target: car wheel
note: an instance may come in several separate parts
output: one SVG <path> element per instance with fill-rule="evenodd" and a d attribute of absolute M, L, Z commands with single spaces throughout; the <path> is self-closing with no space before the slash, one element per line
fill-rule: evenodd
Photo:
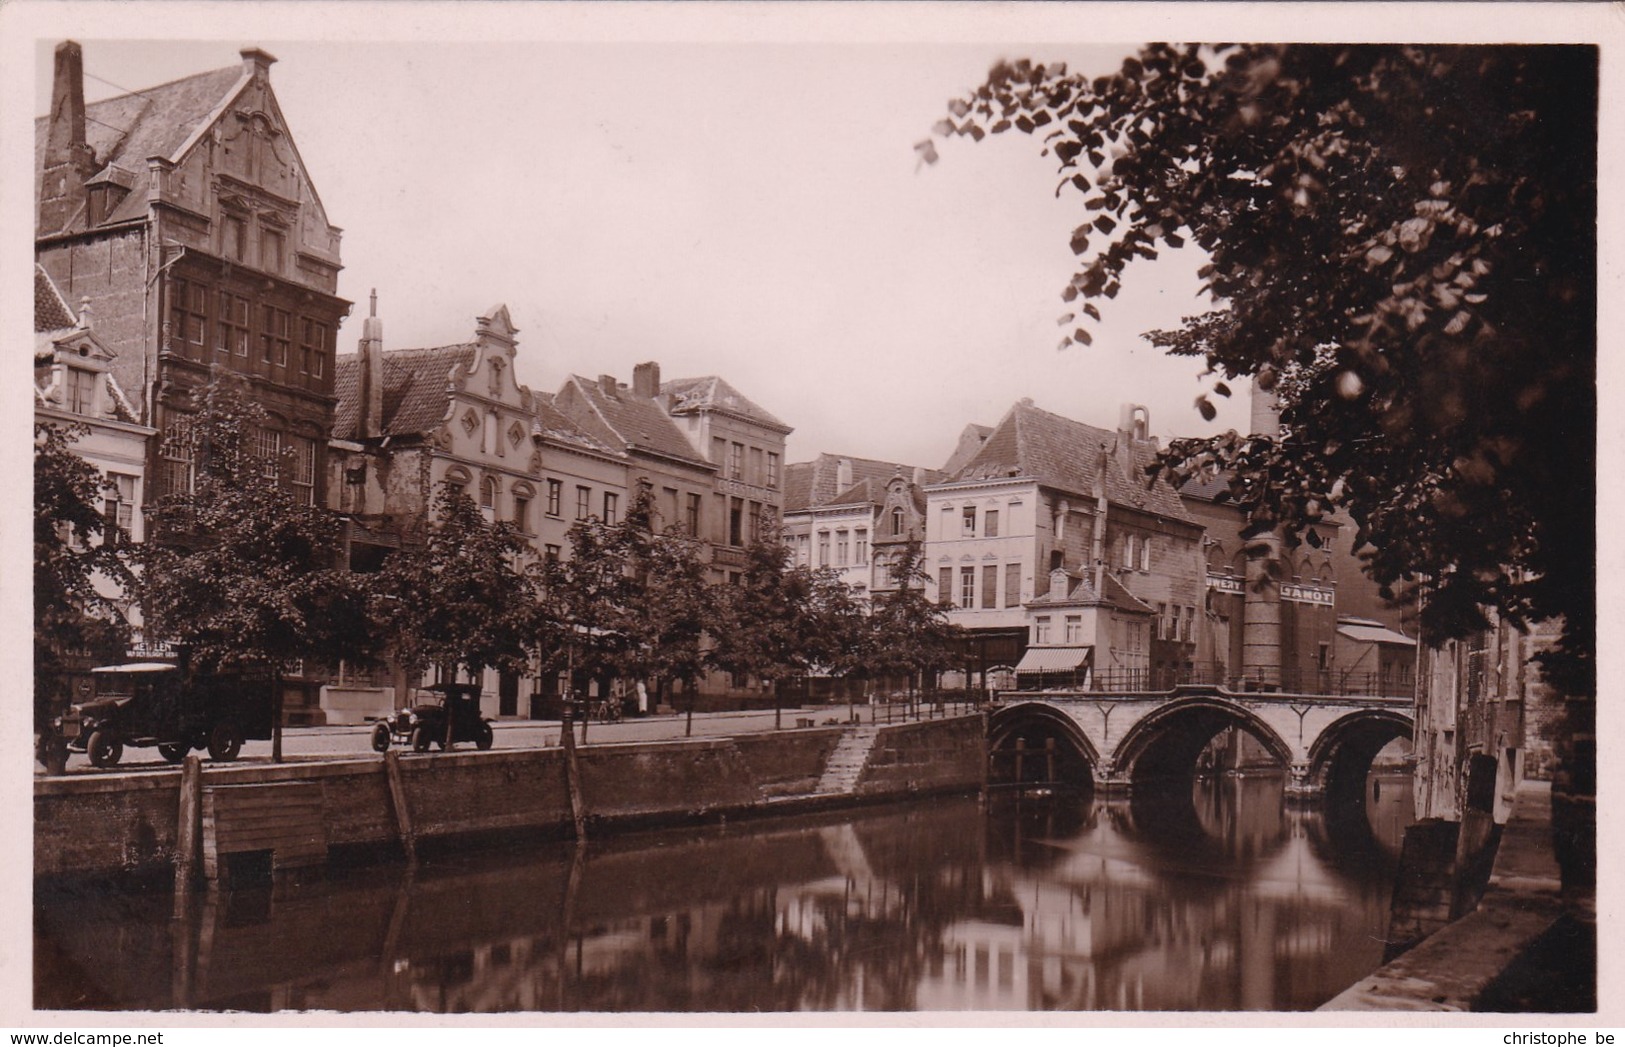
<path fill-rule="evenodd" d="M 490 724 L 482 721 L 479 726 L 475 740 L 477 748 L 482 751 L 490 749 L 494 742 L 494 732 Z"/>
<path fill-rule="evenodd" d="M 190 746 L 185 743 L 160 743 L 157 748 L 161 756 L 168 762 L 172 764 L 178 764 L 182 762 L 190 751 Z"/>
<path fill-rule="evenodd" d="M 215 726 L 209 736 L 207 747 L 211 759 L 223 762 L 234 761 L 240 752 L 243 740 L 242 734 L 235 724 L 230 722 L 222 722 Z"/>
<path fill-rule="evenodd" d="M 430 737 L 425 727 L 419 726 L 413 730 L 411 737 L 411 747 L 414 752 L 421 753 L 428 751 L 430 744 Z"/>
<path fill-rule="evenodd" d="M 377 723 L 371 733 L 371 745 L 374 751 L 382 753 L 387 751 L 391 743 L 391 732 L 389 726 L 384 723 Z"/>
<path fill-rule="evenodd" d="M 111 767 L 118 763 L 122 755 L 122 742 L 108 731 L 96 731 L 91 734 L 87 743 L 87 753 L 94 767 Z"/>

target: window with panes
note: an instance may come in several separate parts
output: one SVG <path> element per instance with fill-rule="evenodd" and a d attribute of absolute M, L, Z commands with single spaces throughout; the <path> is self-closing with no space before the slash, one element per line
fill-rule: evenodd
<path fill-rule="evenodd" d="M 561 515 L 562 489 L 562 481 L 554 479 L 547 479 L 546 514 L 552 517 L 557 517 Z"/>
<path fill-rule="evenodd" d="M 590 488 L 585 486 L 577 486 L 576 510 L 575 519 L 580 520 L 587 519 L 591 514 Z"/>
<path fill-rule="evenodd" d="M 687 496 L 686 517 L 686 525 L 688 533 L 694 537 L 700 537 L 700 520 L 702 501 L 701 495 L 690 492 Z"/>
<path fill-rule="evenodd" d="M 780 455 L 774 452 L 768 452 L 766 456 L 767 467 L 766 486 L 773 489 L 777 489 L 779 485 Z"/>
<path fill-rule="evenodd" d="M 260 341 L 262 359 L 265 363 L 284 367 L 288 364 L 290 345 L 290 314 L 285 310 L 269 305 L 262 306 Z"/>
<path fill-rule="evenodd" d="M 260 463 L 261 475 L 268 479 L 275 479 L 280 475 L 282 438 L 278 431 L 261 427 L 256 433 L 256 455 Z"/>
<path fill-rule="evenodd" d="M 982 582 L 981 605 L 984 609 L 992 609 L 997 607 L 999 569 L 997 565 L 984 565 L 982 572 Z"/>
<path fill-rule="evenodd" d="M 603 497 L 603 522 L 612 526 L 617 522 L 618 504 L 618 493 L 606 491 Z"/>
<path fill-rule="evenodd" d="M 1071 645 L 1081 644 L 1083 640 L 1082 617 L 1078 615 L 1067 615 L 1064 619 L 1064 643 Z"/>
<path fill-rule="evenodd" d="M 498 483 L 494 477 L 484 477 L 480 485 L 480 507 L 487 512 L 487 517 L 489 520 L 496 507 Z"/>
<path fill-rule="evenodd" d="M 904 533 L 904 511 L 900 508 L 893 508 L 891 514 L 891 534 L 898 537 Z"/>
<path fill-rule="evenodd" d="M 743 469 L 744 447 L 741 443 L 733 442 L 729 447 L 728 470 L 728 477 L 735 480 L 743 480 Z"/>
<path fill-rule="evenodd" d="M 962 567 L 960 571 L 960 582 L 959 605 L 961 609 L 973 609 L 975 605 L 975 567 Z"/>
<path fill-rule="evenodd" d="M 836 533 L 836 566 L 845 567 L 849 562 L 849 532 L 839 529 Z"/>
<path fill-rule="evenodd" d="M 512 523 L 522 532 L 528 533 L 530 529 L 529 518 L 529 507 L 531 500 L 529 493 L 522 493 L 516 490 L 513 499 Z"/>
<path fill-rule="evenodd" d="M 137 477 L 127 474 L 107 473 L 107 484 L 104 490 L 104 517 L 107 527 L 104 533 L 104 543 L 115 544 L 129 536 L 133 525 Z"/>
<path fill-rule="evenodd" d="M 1046 616 L 1038 616 L 1033 619 L 1032 634 L 1032 643 L 1040 645 L 1050 643 L 1050 618 Z"/>
<path fill-rule="evenodd" d="M 1021 565 L 1012 563 L 1005 566 L 1005 585 L 1004 606 L 1009 607 L 1017 607 L 1021 602 Z"/>
<path fill-rule="evenodd" d="M 301 327 L 300 368 L 301 372 L 315 377 L 321 377 L 325 371 L 324 361 L 327 339 L 327 325 L 309 318 L 302 318 Z"/>
<path fill-rule="evenodd" d="M 854 532 L 854 562 L 860 566 L 868 563 L 869 556 L 868 533 L 867 529 L 859 529 Z"/>
<path fill-rule="evenodd" d="M 205 285 L 177 278 L 172 285 L 171 299 L 170 334 L 172 346 L 192 358 L 201 359 L 205 348 L 208 319 L 207 311 L 209 290 Z"/>
<path fill-rule="evenodd" d="M 183 418 L 171 422 L 160 441 L 159 490 L 162 495 L 186 494 L 191 492 L 193 484 L 193 461 L 191 441 L 191 420 Z"/>
<path fill-rule="evenodd" d="M 990 509 L 984 512 L 983 521 L 983 533 L 985 537 L 995 537 L 999 535 L 999 510 Z"/>
<path fill-rule="evenodd" d="M 830 566 L 830 532 L 821 530 L 818 534 L 818 567 Z"/>
<path fill-rule="evenodd" d="M 78 414 L 90 414 L 94 413 L 96 384 L 100 377 L 98 373 L 66 366 L 64 370 L 64 406 L 68 411 Z"/>
<path fill-rule="evenodd" d="M 728 541 L 731 546 L 738 547 L 744 544 L 744 506 L 742 498 L 730 498 L 729 502 L 728 519 Z"/>
<path fill-rule="evenodd" d="M 974 536 L 976 532 L 976 520 L 977 512 L 975 506 L 967 506 L 962 509 L 961 520 L 961 532 L 963 536 Z"/>
<path fill-rule="evenodd" d="M 249 303 L 247 299 L 223 290 L 218 296 L 218 308 L 215 350 L 223 354 L 232 354 L 245 358 L 249 352 L 250 335 L 249 320 Z"/>
<path fill-rule="evenodd" d="M 316 505 L 316 443 L 313 439 L 293 435 L 290 439 L 291 452 L 290 473 L 290 484 L 295 498 L 301 505 Z"/>

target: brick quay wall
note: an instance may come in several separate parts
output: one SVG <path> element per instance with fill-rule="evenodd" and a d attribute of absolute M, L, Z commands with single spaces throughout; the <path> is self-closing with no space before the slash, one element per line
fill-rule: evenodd
<path fill-rule="evenodd" d="M 589 832 L 785 813 L 975 789 L 982 784 L 985 760 L 982 716 L 971 715 L 881 727 L 854 785 L 838 793 L 814 791 L 844 732 L 841 728 L 809 728 L 722 738 L 584 746 L 576 753 L 579 795 Z M 566 752 L 553 748 L 401 756 L 393 789 L 389 761 L 382 757 L 280 764 L 203 764 L 200 789 L 297 783 L 320 788 L 320 824 L 301 827 L 333 849 L 403 847 L 408 829 L 416 842 L 530 833 L 568 835 L 574 818 Z M 154 874 L 172 870 L 182 849 L 182 771 L 178 770 L 78 775 L 35 780 L 34 876 Z"/>

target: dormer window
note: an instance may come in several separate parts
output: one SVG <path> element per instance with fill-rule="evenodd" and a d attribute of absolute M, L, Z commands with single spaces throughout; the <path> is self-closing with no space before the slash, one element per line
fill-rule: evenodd
<path fill-rule="evenodd" d="M 891 534 L 894 536 L 901 536 L 904 532 L 904 527 L 905 523 L 903 510 L 899 506 L 891 510 Z"/>

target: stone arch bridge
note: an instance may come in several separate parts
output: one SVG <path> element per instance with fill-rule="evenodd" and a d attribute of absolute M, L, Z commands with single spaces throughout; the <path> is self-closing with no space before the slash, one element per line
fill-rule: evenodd
<path fill-rule="evenodd" d="M 1126 795 L 1137 787 L 1191 778 L 1204 747 L 1225 728 L 1237 727 L 1252 735 L 1288 773 L 1287 795 L 1305 800 L 1329 794 L 1360 796 L 1373 758 L 1392 740 L 1413 736 L 1412 699 L 1243 692 L 1212 686 L 1182 686 L 1166 692 L 1132 693 L 1074 692 L 1004 692 L 989 719 L 990 778 L 993 785 L 1091 785 L 1102 795 Z"/>

